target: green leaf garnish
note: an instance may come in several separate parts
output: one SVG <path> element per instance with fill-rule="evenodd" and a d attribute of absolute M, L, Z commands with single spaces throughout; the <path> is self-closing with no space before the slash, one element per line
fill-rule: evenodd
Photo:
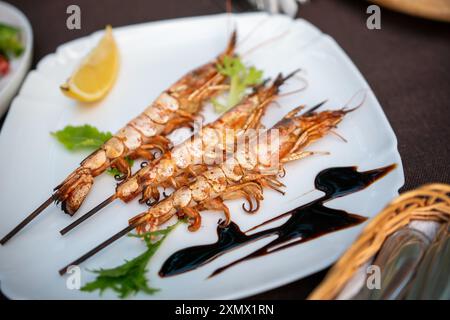
<path fill-rule="evenodd" d="M 117 169 L 118 168 L 113 167 L 106 170 L 107 173 L 115 177 L 115 176 L 125 174 L 121 172 Z M 134 164 L 134 160 L 127 156 L 124 158 L 130 167 L 132 167 Z"/>
<path fill-rule="evenodd" d="M 82 291 L 91 292 L 99 290 L 101 295 L 105 290 L 110 289 L 118 293 L 120 298 L 125 298 L 131 295 L 139 292 L 143 292 L 147 294 L 153 294 L 159 290 L 148 286 L 146 275 L 147 269 L 147 264 L 169 234 L 180 223 L 184 221 L 180 219 L 177 223 L 164 229 L 153 232 L 148 232 L 141 235 L 131 234 L 129 236 L 143 239 L 147 247 L 146 251 L 132 260 L 125 260 L 125 263 L 117 267 L 110 269 L 102 269 L 91 271 L 98 274 L 96 280 L 88 283 L 81 288 Z M 160 238 L 156 241 L 153 239 L 156 237 Z"/>
<path fill-rule="evenodd" d="M 68 149 L 70 150 L 83 149 L 95 149 L 99 148 L 102 144 L 112 137 L 112 134 L 109 132 L 101 132 L 96 128 L 90 125 L 86 124 L 81 126 L 75 126 L 67 125 L 64 129 L 51 133 L 54 137 Z"/>
<path fill-rule="evenodd" d="M 262 81 L 263 71 L 259 70 L 252 66 L 247 68 L 242 62 L 239 57 L 233 57 L 225 56 L 222 61 L 223 62 L 216 65 L 218 72 L 230 78 L 230 87 L 227 98 L 225 103 L 222 103 L 215 99 L 211 100 L 216 112 L 220 113 L 228 110 L 237 104 L 243 97 L 249 87 L 259 84 Z"/>

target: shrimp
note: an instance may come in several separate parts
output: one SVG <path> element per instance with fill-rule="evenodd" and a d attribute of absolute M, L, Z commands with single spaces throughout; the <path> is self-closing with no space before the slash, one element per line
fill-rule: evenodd
<path fill-rule="evenodd" d="M 341 109 L 334 111 L 323 111 L 318 113 L 312 110 L 303 115 L 297 115 L 301 107 L 299 107 L 290 112 L 269 131 L 277 132 L 278 136 L 267 135 L 267 139 L 253 138 L 253 143 L 246 144 L 244 151 L 235 153 L 221 165 L 211 166 L 191 183 L 176 190 L 168 197 L 134 218 L 130 219 L 129 224 L 135 226 L 138 233 L 154 230 L 160 225 L 174 216 L 186 217 L 190 220 L 189 231 L 195 231 L 201 226 L 201 210 L 215 210 L 224 211 L 225 217 L 221 225 L 226 225 L 232 220 L 228 207 L 224 204 L 224 200 L 233 199 L 244 197 L 248 202 L 248 209 L 243 205 L 244 210 L 250 213 L 257 211 L 263 198 L 263 188 L 268 187 L 281 192 L 280 188 L 285 186 L 278 179 L 279 172 L 284 171 L 283 164 L 292 161 L 314 154 L 314 152 L 304 150 L 305 147 L 329 133 L 343 119 L 344 115 L 352 110 Z M 270 167 L 270 163 L 278 163 L 275 169 Z"/>
<path fill-rule="evenodd" d="M 153 160 L 153 155 L 148 151 L 152 149 L 159 149 L 162 153 L 169 148 L 170 142 L 165 136 L 177 128 L 184 126 L 191 126 L 195 116 L 197 115 L 205 101 L 221 92 L 226 76 L 219 73 L 216 66 L 227 56 L 233 56 L 235 51 L 237 36 L 236 32 L 233 32 L 226 48 L 217 58 L 195 69 L 184 76 L 159 95 L 156 100 L 139 115 L 128 123 L 98 149 L 81 162 L 80 166 L 67 177 L 62 183 L 55 187 L 50 198 L 29 215 L 15 228 L 2 239 L 0 243 L 4 244 L 38 215 L 54 201 L 61 204 L 62 210 L 71 216 L 75 214 L 90 191 L 94 183 L 94 178 L 110 167 L 118 168 L 121 172 L 125 172 L 128 177 L 131 173 L 126 157 L 136 158 L 141 157 Z"/>
<path fill-rule="evenodd" d="M 125 202 L 129 202 L 142 192 L 141 202 L 148 202 L 151 198 L 158 202 L 160 196 L 158 187 L 172 187 L 176 189 L 189 183 L 191 177 L 196 176 L 207 169 L 207 165 L 215 162 L 222 154 L 230 152 L 230 148 L 234 148 L 235 141 L 238 136 L 250 129 L 258 129 L 261 125 L 260 121 L 267 107 L 277 96 L 280 86 L 297 72 L 297 70 L 284 78 L 281 74 L 268 86 L 262 84 L 255 88 L 253 93 L 244 98 L 240 103 L 211 123 L 206 125 L 197 133 L 175 147 L 170 151 L 166 151 L 161 157 L 143 167 L 129 178 L 117 186 L 115 194 L 111 196 L 62 230 L 61 235 L 66 233 L 116 199 L 120 199 Z"/>
<path fill-rule="evenodd" d="M 331 132 L 341 121 L 346 114 L 358 108 L 349 109 L 343 108 L 339 110 L 331 111 L 315 112 L 322 103 L 302 115 L 297 114 L 303 107 L 296 107 L 267 132 L 279 133 L 274 135 L 268 134 L 269 139 L 260 139 L 262 135 L 250 136 L 251 144 L 244 144 L 244 152 L 235 152 L 222 164 L 209 166 L 207 170 L 199 174 L 195 180 L 175 190 L 171 195 L 157 203 L 147 210 L 129 220 L 128 226 L 113 235 L 80 257 L 59 270 L 60 275 L 65 274 L 72 265 L 79 265 L 106 247 L 119 239 L 134 229 L 140 234 L 157 229 L 161 225 L 173 217 L 188 218 L 190 231 L 197 231 L 201 224 L 201 211 L 206 210 L 222 211 L 226 217 L 220 224 L 225 227 L 231 220 L 230 210 L 223 202 L 229 199 L 245 198 L 248 202 L 248 210 L 243 203 L 244 212 L 253 213 L 257 211 L 263 198 L 263 188 L 268 187 L 280 192 L 283 185 L 278 179 L 280 172 L 284 173 L 283 164 L 318 153 L 304 150 L 307 146 Z"/>

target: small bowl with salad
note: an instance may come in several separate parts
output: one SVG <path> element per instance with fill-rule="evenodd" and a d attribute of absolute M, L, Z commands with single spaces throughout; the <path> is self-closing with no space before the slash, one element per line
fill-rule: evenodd
<path fill-rule="evenodd" d="M 10 103 L 20 86 L 31 64 L 33 40 L 32 30 L 29 22 L 22 12 L 11 5 L 0 1 L 0 117 L 5 113 Z"/>

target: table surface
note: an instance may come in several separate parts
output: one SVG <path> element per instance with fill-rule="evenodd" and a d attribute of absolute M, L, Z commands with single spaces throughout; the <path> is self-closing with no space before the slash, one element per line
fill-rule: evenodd
<path fill-rule="evenodd" d="M 419 19 L 382 9 L 381 14 L 381 30 L 370 30 L 366 28 L 368 2 L 356 0 L 313 0 L 300 7 L 298 16 L 309 21 L 334 38 L 347 53 L 365 77 L 378 98 L 398 138 L 398 147 L 404 166 L 406 183 L 401 191 L 409 190 L 430 182 L 450 183 L 449 161 L 450 157 L 449 139 L 450 135 L 450 24 Z M 29 19 L 33 28 L 35 37 L 33 67 L 45 55 L 53 52 L 61 43 L 90 34 L 110 23 L 113 27 L 157 20 L 220 13 L 225 11 L 225 0 L 187 0 L 183 1 L 169 0 L 129 0 L 125 1 L 115 0 L 42 0 L 38 2 L 26 0 L 10 0 L 12 4 L 22 10 Z M 250 299 L 303 299 L 318 285 L 328 270 L 323 270 L 306 278 L 252 297 Z M 66 25 L 66 7 L 75 3 L 81 7 L 81 30 L 67 30 Z M 233 11 L 239 12 L 251 9 L 245 1 L 234 0 Z M 1 127 L 5 117 L 0 122 Z"/>

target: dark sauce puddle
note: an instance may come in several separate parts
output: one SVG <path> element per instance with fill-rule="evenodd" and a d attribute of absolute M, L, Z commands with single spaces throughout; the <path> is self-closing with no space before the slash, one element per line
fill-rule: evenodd
<path fill-rule="evenodd" d="M 393 164 L 385 167 L 363 172 L 358 172 L 356 167 L 339 167 L 322 170 L 315 178 L 315 188 L 326 194 L 322 197 L 302 206 L 263 223 L 249 230 L 253 230 L 283 217 L 290 216 L 290 218 L 280 226 L 261 231 L 248 235 L 240 230 L 238 226 L 233 222 L 225 228 L 217 227 L 218 241 L 212 244 L 189 247 L 176 252 L 167 259 L 158 274 L 163 277 L 171 276 L 193 270 L 213 260 L 231 250 L 269 236 L 277 235 L 278 237 L 263 247 L 244 257 L 214 271 L 210 277 L 219 273 L 240 262 L 274 252 L 318 237 L 331 232 L 354 226 L 363 222 L 368 218 L 324 206 L 325 202 L 334 199 L 359 191 L 367 187 L 393 170 L 397 166 Z"/>

